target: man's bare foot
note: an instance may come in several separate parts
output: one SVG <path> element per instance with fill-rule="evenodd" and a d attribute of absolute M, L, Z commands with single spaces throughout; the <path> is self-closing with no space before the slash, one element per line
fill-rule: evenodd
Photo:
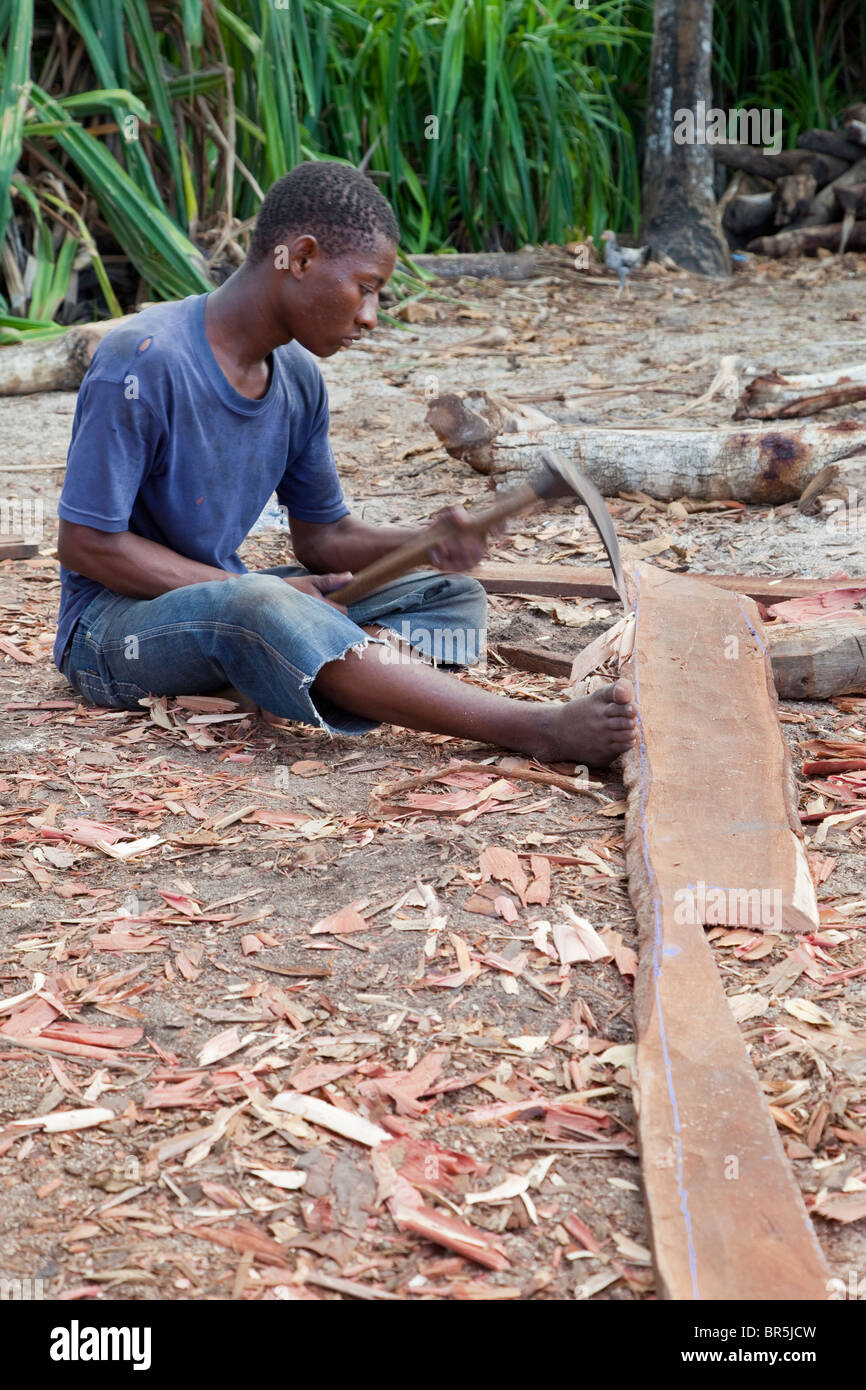
<path fill-rule="evenodd" d="M 566 704 L 549 707 L 545 728 L 533 753 L 541 761 L 571 760 L 593 766 L 606 766 L 633 745 L 637 731 L 637 709 L 633 702 L 634 692 L 630 682 L 621 678 L 613 684 L 599 689 L 590 695 L 576 698 Z"/>

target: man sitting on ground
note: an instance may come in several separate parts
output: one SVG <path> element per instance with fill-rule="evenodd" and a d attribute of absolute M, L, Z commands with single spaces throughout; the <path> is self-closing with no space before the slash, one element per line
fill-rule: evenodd
<path fill-rule="evenodd" d="M 391 208 L 369 179 L 348 166 L 311 162 L 297 167 L 274 184 L 261 206 L 247 262 L 214 292 L 151 307 L 103 339 L 80 389 L 59 512 L 62 595 L 55 661 L 78 693 L 101 706 L 135 709 L 146 695 L 203 694 L 229 685 L 271 714 L 344 734 L 362 733 L 384 722 L 486 742 L 544 759 L 604 765 L 631 746 L 637 726 L 631 688 L 625 680 L 568 703 L 534 703 L 493 695 L 420 660 L 399 661 L 382 630 L 411 634 L 411 643 L 435 657 L 444 631 L 470 664 L 477 657 L 485 624 L 485 596 L 478 582 L 458 572 L 478 563 L 483 547 L 456 522 L 430 557 L 434 570 L 414 573 L 344 610 L 336 591 L 357 571 L 419 534 L 411 528 L 372 525 L 352 517 L 344 501 L 328 437 L 327 389 L 313 357 L 329 357 L 376 326 L 379 292 L 394 271 L 399 232 Z M 249 574 L 236 552 L 274 491 L 289 517 L 296 566 Z"/>

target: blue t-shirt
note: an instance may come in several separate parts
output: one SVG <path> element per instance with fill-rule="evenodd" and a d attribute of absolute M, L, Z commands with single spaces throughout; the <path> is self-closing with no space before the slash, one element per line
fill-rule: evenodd
<path fill-rule="evenodd" d="M 294 341 L 273 351 L 270 387 L 260 400 L 249 399 L 234 390 L 215 359 L 205 333 L 206 294 L 152 307 L 110 332 L 100 345 L 80 387 L 58 514 L 64 520 L 107 532 L 131 532 L 161 544 L 186 557 L 237 574 L 246 571 L 236 552 L 274 491 L 291 516 L 306 522 L 331 523 L 348 514 L 328 437 L 329 415 L 326 386 L 313 356 Z M 78 618 L 105 586 L 61 567 L 62 593 L 54 660 L 59 665 Z"/>

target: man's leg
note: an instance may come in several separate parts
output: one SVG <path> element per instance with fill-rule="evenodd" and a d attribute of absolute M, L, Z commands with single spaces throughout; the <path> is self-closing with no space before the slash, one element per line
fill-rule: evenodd
<path fill-rule="evenodd" d="M 545 760 L 562 759 L 605 764 L 631 745 L 636 733 L 636 715 L 630 683 L 623 681 L 570 703 L 532 703 L 495 695 L 441 673 L 396 663 L 377 646 L 347 659 L 345 672 L 332 665 L 322 671 L 313 689 L 349 709 L 356 709 L 355 699 L 362 698 L 370 717 L 416 729 L 460 735 L 528 753 Z M 405 643 L 438 666 L 473 666 L 486 652 L 486 595 L 479 581 L 462 574 L 448 575 L 433 571 L 409 574 L 349 608 L 350 617 L 364 626 L 371 622 L 391 629 Z M 360 698 L 354 683 L 354 670 L 364 670 Z M 381 681 L 382 661 L 390 663 L 394 676 Z"/>
<path fill-rule="evenodd" d="M 486 594 L 481 584 L 471 576 L 430 571 L 415 571 L 387 585 L 349 607 L 348 614 L 352 621 L 366 629 L 387 629 L 407 648 L 411 647 L 422 657 L 437 665 L 448 667 L 472 666 L 483 658 L 486 647 Z M 309 573 L 300 566 L 279 566 L 260 572 L 288 578 Z M 332 598 L 339 603 L 339 591 Z"/>
<path fill-rule="evenodd" d="M 437 666 L 454 667 L 472 666 L 484 657 L 486 646 L 486 595 L 480 583 L 470 576 L 427 571 L 408 575 L 351 606 L 348 615 L 361 626 L 372 624 L 389 629 L 406 645 Z"/>
<path fill-rule="evenodd" d="M 510 748 L 547 760 L 563 759 L 604 765 L 631 746 L 637 730 L 630 683 L 624 681 L 568 703 L 539 704 L 498 696 L 442 673 L 396 660 L 378 645 L 323 668 L 314 684 L 314 693 L 356 713 L 362 708 L 369 717 L 415 729 L 452 734 Z M 471 666 L 483 657 L 486 647 L 486 596 L 481 584 L 470 576 L 432 572 L 412 573 L 349 607 L 349 616 L 362 627 L 374 624 L 391 629 L 402 641 L 438 666 Z"/>
<path fill-rule="evenodd" d="M 365 650 L 348 654 L 344 660 L 323 665 L 313 686 L 314 695 L 323 696 L 336 707 L 407 728 L 454 735 L 519 751 L 545 761 L 564 760 L 604 766 L 633 744 L 637 726 L 632 686 L 624 680 L 567 703 L 535 703 L 492 694 L 446 673 L 416 662 L 394 662 L 387 650 L 372 645 Z"/>
<path fill-rule="evenodd" d="M 560 758 L 598 764 L 608 762 L 632 743 L 636 727 L 630 687 L 624 682 L 568 704 L 535 704 L 493 695 L 419 663 L 394 662 L 388 647 L 372 642 L 356 624 L 328 604 L 292 588 L 275 575 L 247 575 L 231 581 L 188 586 L 150 601 L 116 598 L 97 600 L 78 625 L 67 670 L 71 683 L 95 703 L 135 709 L 141 695 L 203 693 L 228 683 L 275 715 L 345 733 L 365 732 L 379 722 L 467 737 L 549 759 Z"/>
<path fill-rule="evenodd" d="M 118 708 L 136 709 L 140 699 L 149 695 L 207 694 L 229 684 L 253 702 L 282 718 L 330 728 L 333 732 L 360 733 L 375 727 L 375 721 L 336 710 L 332 721 L 322 717 L 309 691 L 322 664 L 339 660 L 352 650 L 366 646 L 371 637 L 337 609 L 288 585 L 277 576 L 249 574 L 230 580 L 186 586 L 148 601 L 107 594 L 96 599 L 79 622 L 63 670 L 74 687 L 93 703 Z"/>

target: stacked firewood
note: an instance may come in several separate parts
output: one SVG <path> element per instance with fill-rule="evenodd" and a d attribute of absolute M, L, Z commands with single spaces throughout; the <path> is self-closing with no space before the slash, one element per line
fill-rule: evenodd
<path fill-rule="evenodd" d="M 736 171 L 720 202 L 723 225 L 733 248 L 773 257 L 794 254 L 814 254 L 821 248 L 831 252 L 866 251 L 866 102 L 859 102 L 843 111 L 840 130 L 807 130 L 798 137 L 796 149 L 766 154 L 757 146 L 730 144 L 714 146 L 714 158 Z"/>

